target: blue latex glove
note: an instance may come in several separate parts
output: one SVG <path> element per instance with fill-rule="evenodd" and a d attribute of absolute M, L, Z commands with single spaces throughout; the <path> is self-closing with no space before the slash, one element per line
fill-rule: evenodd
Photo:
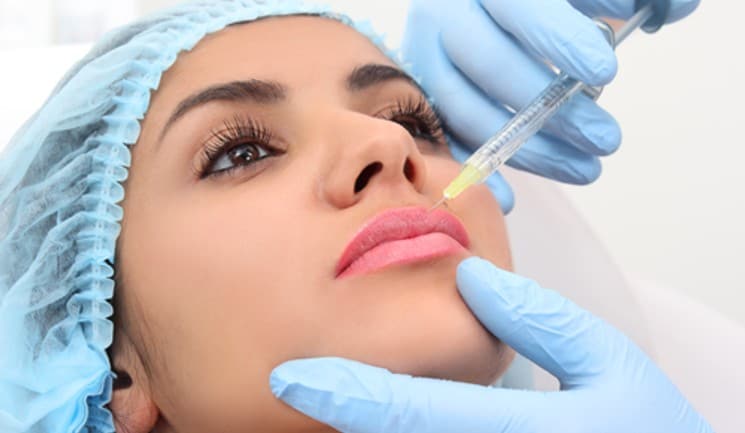
<path fill-rule="evenodd" d="M 271 374 L 271 387 L 275 395 L 298 410 L 345 433 L 407 432 L 412 433 L 699 433 L 713 432 L 711 427 L 690 405 L 670 381 L 634 343 L 616 329 L 552 291 L 543 289 L 531 280 L 500 270 L 484 260 L 472 258 L 463 262 L 458 269 L 457 282 L 462 296 L 481 322 L 496 336 L 558 378 L 563 391 L 543 392 L 503 389 L 395 374 L 387 370 L 337 358 L 325 358 L 290 361 L 279 366 Z"/>
<path fill-rule="evenodd" d="M 440 110 L 453 138 L 464 148 L 477 149 L 510 118 L 510 113 L 504 106 L 520 109 L 538 95 L 555 76 L 545 64 L 545 59 L 572 76 L 594 86 L 610 83 L 618 70 L 614 52 L 589 16 L 628 18 L 633 14 L 637 0 L 412 0 L 403 46 L 404 58 Z M 598 157 L 612 154 L 621 144 L 621 131 L 615 120 L 588 97 L 580 94 L 570 102 L 547 124 L 542 133 L 533 138 L 509 161 L 508 165 L 566 183 L 587 184 L 598 178 L 602 169 Z M 698 6 L 700 0 L 672 0 L 668 22 L 685 17 Z M 496 192 L 504 210 L 508 212 L 513 201 L 509 187 L 505 184 Z M 495 182 L 505 182 L 497 175 Z"/>

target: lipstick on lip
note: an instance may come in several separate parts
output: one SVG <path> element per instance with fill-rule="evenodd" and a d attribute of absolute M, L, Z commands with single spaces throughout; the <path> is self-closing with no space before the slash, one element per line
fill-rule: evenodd
<path fill-rule="evenodd" d="M 457 253 L 468 247 L 470 243 L 469 237 L 462 223 L 449 212 L 439 209 L 429 212 L 426 208 L 415 207 L 388 209 L 369 220 L 353 237 L 344 250 L 337 264 L 336 273 L 337 278 L 367 273 L 392 265 L 418 262 Z"/>

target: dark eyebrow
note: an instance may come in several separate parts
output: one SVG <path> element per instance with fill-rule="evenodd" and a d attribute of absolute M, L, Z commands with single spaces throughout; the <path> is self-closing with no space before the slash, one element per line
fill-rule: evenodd
<path fill-rule="evenodd" d="M 287 98 L 287 88 L 281 84 L 276 82 L 254 79 L 243 81 L 235 81 L 211 86 L 192 95 L 181 101 L 168 120 L 160 134 L 159 141 L 161 141 L 172 125 L 189 111 L 198 106 L 214 101 L 240 102 L 251 101 L 261 104 L 270 104 L 282 101 Z M 346 80 L 347 88 L 354 92 L 361 91 L 381 83 L 394 80 L 403 80 L 417 88 L 420 92 L 424 93 L 416 81 L 403 71 L 391 66 L 379 64 L 367 64 L 355 68 Z"/>
<path fill-rule="evenodd" d="M 421 91 L 422 90 L 416 81 L 402 70 L 387 65 L 377 64 L 368 64 L 358 67 L 350 74 L 347 80 L 347 86 L 350 91 L 360 91 L 380 83 L 393 80 L 404 80 Z"/>
<path fill-rule="evenodd" d="M 161 140 L 172 124 L 192 109 L 198 106 L 214 101 L 240 102 L 247 101 L 252 101 L 261 104 L 269 104 L 278 102 L 284 100 L 287 94 L 286 88 L 280 84 L 275 82 L 252 79 L 247 81 L 237 81 L 211 86 L 192 95 L 181 101 L 165 125 L 160 135 Z"/>

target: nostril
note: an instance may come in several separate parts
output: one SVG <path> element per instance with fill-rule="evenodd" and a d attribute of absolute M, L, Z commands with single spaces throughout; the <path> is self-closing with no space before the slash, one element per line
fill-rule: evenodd
<path fill-rule="evenodd" d="M 356 180 L 354 190 L 355 194 L 360 192 L 366 187 L 369 182 L 371 178 L 381 171 L 382 171 L 383 167 L 382 163 L 376 162 L 372 163 L 365 167 Z"/>
<path fill-rule="evenodd" d="M 405 176 L 408 181 L 413 183 L 414 182 L 415 174 L 415 170 L 414 166 L 411 162 L 411 160 L 407 158 L 405 163 L 404 165 L 403 172 Z"/>

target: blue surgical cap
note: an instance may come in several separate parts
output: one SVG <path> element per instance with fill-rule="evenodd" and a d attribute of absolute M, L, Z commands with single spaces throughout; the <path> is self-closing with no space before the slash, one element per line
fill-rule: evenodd
<path fill-rule="evenodd" d="M 112 306 L 114 283 L 112 279 L 115 247 L 123 214 L 120 205 L 131 159 L 129 146 L 137 141 L 152 91 L 157 89 L 162 74 L 174 63 L 179 53 L 193 48 L 204 36 L 230 25 L 269 16 L 308 14 L 324 16 L 342 21 L 366 35 L 393 59 L 397 60 L 366 23 L 357 23 L 320 7 L 293 0 L 210 0 L 188 3 L 109 33 L 65 76 L 42 107 L 12 139 L 4 155 L 0 156 L 0 432 L 114 432 L 111 413 L 104 407 L 110 399 L 113 375 L 106 352 L 113 339 Z"/>

